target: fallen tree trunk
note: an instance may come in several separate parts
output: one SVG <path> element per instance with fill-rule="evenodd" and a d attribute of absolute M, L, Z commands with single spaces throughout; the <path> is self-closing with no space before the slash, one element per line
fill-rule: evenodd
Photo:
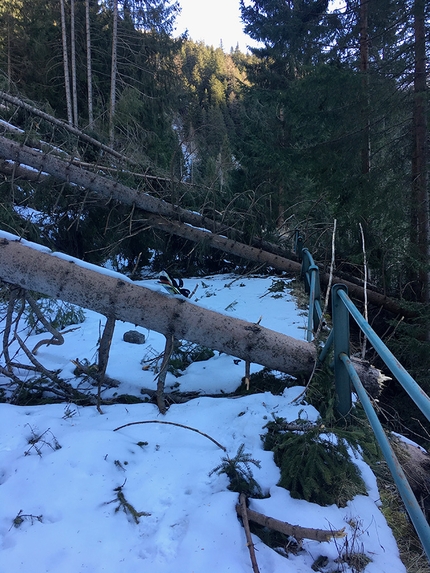
<path fill-rule="evenodd" d="M 47 175 L 42 173 L 40 167 L 35 168 L 39 169 L 39 173 L 30 170 L 20 166 L 19 159 L 14 163 L 0 162 L 0 171 L 8 175 L 15 174 L 32 181 L 42 179 Z M 224 233 L 229 227 L 219 221 L 201 215 L 197 213 L 192 213 L 193 219 L 193 223 L 204 227 L 216 233 Z M 285 250 L 283 247 L 257 237 L 252 240 L 252 246 L 281 256 L 285 256 Z M 172 183 L 190 186 L 190 184 L 182 181 L 176 181 L 164 177 L 154 176 L 143 173 L 138 175 L 148 182 L 156 181 L 168 184 Z M 21 106 L 33 110 L 43 117 L 45 114 L 19 100 L 0 91 L 0 97 L 9 98 L 6 100 Z M 70 130 L 83 139 L 88 140 L 87 136 L 75 128 L 48 115 L 49 120 L 60 125 L 66 129 Z M 95 167 L 90 164 L 86 164 L 72 160 L 68 162 L 62 161 L 65 169 L 71 162 L 76 167 Z M 233 229 L 238 239 L 243 234 L 239 231 Z M 89 142 L 95 144 L 99 142 L 89 137 Z M 16 142 L 12 149 L 16 154 Z M 104 170 L 114 170 L 114 168 L 109 168 L 103 167 Z M 52 173 L 47 166 L 46 173 Z M 200 221 L 196 221 L 195 216 L 200 217 Z M 5 142 L 1 142 L 0 147 L 5 145 Z M 7 157 L 8 162 L 12 160 L 12 158 Z M 137 196 L 139 191 L 133 190 Z M 93 172 L 87 171 L 90 176 Z M 120 155 L 119 157 L 123 159 L 127 159 Z M 4 141 L 10 141 L 6 137 Z M 113 151 L 109 147 L 107 151 Z M 112 180 L 106 179 L 106 181 L 112 182 Z M 2 154 L 5 158 L 7 154 Z M 30 166 L 34 167 L 29 161 Z M 178 214 L 177 209 L 174 213 Z M 189 214 L 189 211 L 183 210 Z"/>
<path fill-rule="evenodd" d="M 72 182 L 91 190 L 100 196 L 128 205 L 132 205 L 152 214 L 147 216 L 147 223 L 168 233 L 177 235 L 195 242 L 205 242 L 212 247 L 245 259 L 267 265 L 282 271 L 297 273 L 301 271 L 301 263 L 228 238 L 222 234 L 228 228 L 222 228 L 220 224 L 197 213 L 189 211 L 101 176 L 90 172 L 52 156 L 14 142 L 0 136 L 0 157 L 28 165 L 40 171 L 45 171 L 64 181 Z M 414 315 L 409 309 L 403 308 L 399 302 L 375 291 L 367 290 L 367 299 L 370 304 L 382 307 L 395 314 Z M 338 277 L 333 277 L 333 283 L 341 283 L 347 286 L 350 297 L 364 300 L 364 288 Z M 328 284 L 330 278 L 328 273 L 321 272 L 320 277 L 321 284 Z"/>
<path fill-rule="evenodd" d="M 155 215 L 150 215 L 145 220 L 152 226 L 160 229 L 168 233 L 183 237 L 194 242 L 206 243 L 212 247 L 237 256 L 247 260 L 264 264 L 285 272 L 297 274 L 301 272 L 301 263 L 286 258 L 233 240 L 192 226 L 183 224 L 178 221 L 171 221 Z M 380 293 L 368 290 L 367 299 L 370 304 L 383 307 L 387 310 L 396 314 L 401 313 L 405 316 L 413 316 L 410 310 L 402 308 L 398 301 L 391 299 Z M 333 284 L 340 283 L 347 286 L 349 296 L 364 301 L 364 288 L 340 277 L 332 277 Z M 330 277 L 329 273 L 320 273 L 320 281 L 324 286 L 329 284 Z"/>
<path fill-rule="evenodd" d="M 113 200 L 126 205 L 132 205 L 145 211 L 167 217 L 177 219 L 197 227 L 202 227 L 219 232 L 227 231 L 227 226 L 223 226 L 198 213 L 190 211 L 124 185 L 106 177 L 89 171 L 75 165 L 71 161 L 67 162 L 56 157 L 24 145 L 19 144 L 4 137 L 0 137 L 0 157 L 29 166 L 42 172 L 46 172 L 63 181 L 77 184 L 96 193 L 107 200 Z"/>
<path fill-rule="evenodd" d="M 191 225 L 184 224 L 178 221 L 170 220 L 164 218 L 156 215 L 148 215 L 144 220 L 151 226 L 159 229 L 170 234 L 180 236 L 191 241 L 209 245 L 211 247 L 242 258 L 246 260 L 264 264 L 282 271 L 292 273 L 299 273 L 301 269 L 301 264 L 286 258 L 234 240 Z"/>
<path fill-rule="evenodd" d="M 105 269 L 83 263 L 79 260 L 52 253 L 47 249 L 31 243 L 23 242 L 5 234 L 0 241 L 0 278 L 4 281 L 72 303 L 101 313 L 107 316 L 144 327 L 178 339 L 191 341 L 242 359 L 293 375 L 310 375 L 317 355 L 313 345 L 260 326 L 203 308 L 181 297 L 174 297 L 136 285 L 123 275 L 108 273 Z"/>
<path fill-rule="evenodd" d="M 258 565 L 256 558 L 254 545 L 252 539 L 247 508 L 247 502 L 245 494 L 241 493 L 239 497 L 240 505 L 240 513 L 245 531 L 247 541 L 247 545 L 249 550 L 252 567 L 254 573 L 260 573 Z"/>
<path fill-rule="evenodd" d="M 3 91 L 0 91 L 0 99 L 26 110 L 35 115 L 73 134 L 82 140 L 98 148 L 108 154 L 129 164 L 139 165 L 136 161 L 134 161 L 108 146 L 95 139 L 77 128 L 54 117 L 27 103 L 22 100 Z"/>

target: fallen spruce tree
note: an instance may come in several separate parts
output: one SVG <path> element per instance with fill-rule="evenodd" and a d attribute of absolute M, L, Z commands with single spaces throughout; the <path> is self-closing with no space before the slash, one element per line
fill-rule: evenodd
<path fill-rule="evenodd" d="M 137 285 L 123 275 L 108 272 L 104 269 L 55 253 L 38 245 L 19 240 L 15 236 L 4 233 L 0 243 L 0 277 L 2 281 L 96 311 L 109 318 L 122 320 L 159 332 L 166 336 L 198 343 L 241 359 L 296 376 L 302 375 L 308 377 L 312 370 L 316 356 L 314 345 L 265 328 L 259 324 L 251 323 L 206 309 L 179 296 L 175 297 Z"/>
<path fill-rule="evenodd" d="M 0 136 L 0 157 L 18 164 L 28 165 L 40 172 L 46 172 L 61 180 L 76 184 L 90 190 L 98 196 L 140 209 L 146 223 L 167 233 L 177 235 L 194 242 L 204 243 L 211 247 L 253 262 L 263 264 L 284 272 L 297 273 L 301 271 L 301 264 L 297 262 L 280 255 L 278 248 L 276 253 L 267 251 L 260 247 L 242 243 L 226 235 L 228 228 L 198 213 L 189 211 L 148 194 L 126 186 L 106 177 L 97 174 L 47 153 L 20 144 Z M 403 308 L 399 302 L 369 288 L 366 292 L 368 302 L 394 313 L 410 317 L 411 311 L 407 308 Z M 363 287 L 338 277 L 333 277 L 333 283 L 341 283 L 347 286 L 351 297 L 364 300 L 365 292 Z M 322 284 L 328 284 L 330 280 L 329 273 L 321 272 L 320 279 Z"/>

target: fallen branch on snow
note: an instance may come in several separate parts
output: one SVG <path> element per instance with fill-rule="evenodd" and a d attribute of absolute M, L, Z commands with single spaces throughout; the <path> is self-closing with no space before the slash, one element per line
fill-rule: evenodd
<path fill-rule="evenodd" d="M 240 515 L 241 515 L 245 531 L 247 542 L 247 546 L 249 550 L 252 567 L 254 573 L 259 573 L 258 565 L 255 554 L 254 545 L 252 541 L 251 533 L 249 525 L 249 521 L 247 505 L 246 494 L 241 493 L 239 497 L 239 503 L 236 507 L 240 507 Z"/>
<path fill-rule="evenodd" d="M 177 423 L 165 421 L 151 420 L 147 421 L 141 421 L 128 423 L 118 427 L 113 430 L 117 431 L 123 428 L 134 425 L 141 424 L 146 424 L 151 423 L 171 425 L 179 427 L 193 431 L 207 438 L 217 445 L 220 448 L 224 451 L 228 450 L 222 445 L 210 436 L 202 432 L 197 429 L 184 425 Z"/>
<path fill-rule="evenodd" d="M 243 519 L 247 519 L 263 526 L 293 537 L 296 539 L 301 539 L 305 538 L 321 542 L 326 542 L 334 538 L 341 538 L 345 536 L 345 529 L 337 530 L 327 530 L 308 528 L 290 524 L 265 515 L 249 509 L 247 507 L 244 518 L 242 504 L 240 503 L 236 505 L 236 512 Z"/>

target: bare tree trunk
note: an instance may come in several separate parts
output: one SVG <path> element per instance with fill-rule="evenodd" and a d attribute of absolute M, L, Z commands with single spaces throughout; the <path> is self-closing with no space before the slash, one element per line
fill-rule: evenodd
<path fill-rule="evenodd" d="M 12 81 L 12 68 L 11 47 L 11 38 L 13 27 L 11 24 L 12 20 L 12 16 L 9 12 L 6 14 L 7 22 L 7 88 L 10 92 Z"/>
<path fill-rule="evenodd" d="M 255 548 L 252 539 L 249 521 L 246 496 L 242 493 L 239 497 L 240 506 L 236 506 L 237 512 L 242 518 L 242 520 L 245 531 L 248 549 L 249 550 L 252 567 L 254 573 L 260 573 L 255 553 Z M 237 508 L 240 507 L 240 510 Z"/>
<path fill-rule="evenodd" d="M 170 335 L 171 336 L 166 336 L 165 348 L 162 362 L 159 373 L 157 379 L 157 385 L 156 398 L 158 407 L 161 414 L 166 414 L 165 391 L 165 382 L 169 364 L 171 356 L 173 352 L 174 348 L 175 340 L 174 336 Z"/>
<path fill-rule="evenodd" d="M 363 138 L 361 154 L 362 174 L 368 174 L 370 171 L 370 130 L 369 107 L 369 47 L 368 24 L 368 12 L 370 0 L 360 0 L 360 69 L 362 76 L 362 107 L 363 129 Z"/>
<path fill-rule="evenodd" d="M 98 359 L 98 377 L 97 381 L 98 385 L 97 402 L 97 409 L 101 414 L 101 388 L 105 378 L 109 357 L 111 345 L 115 327 L 116 320 L 112 316 L 108 316 L 106 322 L 99 344 Z"/>
<path fill-rule="evenodd" d="M 414 85 L 414 101 L 413 124 L 414 145 L 412 167 L 412 194 L 411 198 L 412 226 L 412 232 L 416 235 L 413 243 L 416 247 L 420 261 L 419 280 L 421 301 L 427 303 L 430 299 L 430 279 L 429 275 L 430 249 L 429 198 L 427 187 L 427 177 L 428 173 L 427 164 L 427 109 L 426 100 L 427 96 L 426 73 L 426 38 L 425 15 L 425 0 L 415 0 L 414 5 L 415 60 Z"/>
<path fill-rule="evenodd" d="M 276 225 L 277 229 L 283 230 L 282 229 L 285 223 L 285 197 L 284 188 L 283 184 L 279 184 L 278 191 L 278 212 L 276 221 Z"/>
<path fill-rule="evenodd" d="M 116 104 L 116 90 L 117 68 L 117 38 L 118 16 L 118 0 L 114 0 L 113 5 L 113 20 L 112 43 L 112 51 L 111 74 L 110 102 L 109 119 L 109 142 L 112 147 L 114 143 L 114 120 Z"/>
<path fill-rule="evenodd" d="M 91 44 L 90 17 L 90 11 L 89 0 L 85 0 L 86 18 L 86 46 L 87 68 L 87 83 L 88 105 L 88 120 L 90 129 L 94 129 L 93 103 L 92 82 L 92 67 Z"/>
<path fill-rule="evenodd" d="M 316 351 L 313 345 L 248 322 L 208 310 L 181 297 L 175 297 L 139 286 L 119 274 L 108 274 L 105 269 L 83 263 L 76 259 L 56 255 L 39 245 L 3 238 L 0 242 L 0 276 L 6 282 L 94 310 L 112 318 L 130 322 L 161 333 L 168 337 L 195 342 L 236 357 L 293 375 L 310 375 L 316 358 Z"/>
<path fill-rule="evenodd" d="M 78 110 L 77 89 L 76 66 L 76 49 L 75 26 L 75 0 L 70 0 L 71 14 L 71 61 L 72 83 L 72 92 L 73 114 L 73 124 L 77 127 L 79 122 L 78 121 Z"/>
<path fill-rule="evenodd" d="M 73 125 L 73 120 L 72 107 L 70 85 L 70 80 L 68 59 L 67 38 L 66 24 L 65 7 L 65 0 L 60 0 L 61 20 L 62 37 L 63 55 L 63 65 L 64 71 L 65 91 L 66 99 L 68 122 L 71 125 Z"/>

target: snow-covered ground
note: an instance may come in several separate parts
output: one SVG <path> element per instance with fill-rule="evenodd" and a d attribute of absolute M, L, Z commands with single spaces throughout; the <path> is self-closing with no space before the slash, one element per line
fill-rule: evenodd
<path fill-rule="evenodd" d="M 239 495 L 228 490 L 228 478 L 211 472 L 227 454 L 232 458 L 243 443 L 245 452 L 261 462 L 261 468 L 252 466 L 253 476 L 270 498 L 250 500 L 251 509 L 299 526 L 327 529 L 345 529 L 348 537 L 322 543 L 304 540 L 301 552 L 284 558 L 253 536 L 260 573 L 311 573 L 314 561 L 321 555 L 329 559 L 323 571 L 354 571 L 345 563 L 334 562 L 346 549 L 366 554 L 371 560 L 365 573 L 404 573 L 395 541 L 378 506 L 379 496 L 374 475 L 362 460 L 356 459 L 368 489 L 368 496 L 356 496 L 345 508 L 325 507 L 291 498 L 288 491 L 277 486 L 280 475 L 271 453 L 263 450 L 260 434 L 274 415 L 293 421 L 300 417 L 315 421 L 319 413 L 309 405 L 293 402 L 304 388 L 292 385 L 281 397 L 266 393 L 234 398 L 202 396 L 183 404 L 171 405 L 164 417 L 152 403 L 108 405 L 101 415 L 96 408 L 65 404 L 19 407 L 0 403 L 0 573 L 20 572 L 33 573 L 120 573 L 134 571 L 153 573 L 247 573 L 252 571 L 244 530 L 235 510 Z M 304 340 L 306 319 L 288 292 L 270 292 L 277 278 L 220 276 L 185 281 L 190 290 L 199 285 L 193 299 L 206 307 L 254 322 L 261 318 L 261 325 Z M 107 374 L 121 385 L 104 391 L 105 399 L 116 394 L 140 395 L 140 388 L 156 388 L 155 372 L 143 369 L 147 361 L 164 350 L 164 336 L 137 328 L 147 338 L 144 346 L 123 342 L 124 331 L 135 330 L 134 325 L 117 322 Z M 63 346 L 41 346 L 36 357 L 48 368 L 61 370 L 62 378 L 73 379 L 74 360 L 94 362 L 104 317 L 85 310 L 86 320 L 75 330 L 66 334 Z M 183 391 L 229 392 L 238 387 L 244 374 L 244 362 L 218 352 L 209 360 L 192 364 L 178 379 L 169 373 L 166 385 Z M 226 452 L 206 436 L 178 426 L 155 423 L 130 425 L 116 431 L 119 426 L 141 421 L 167 421 L 197 429 L 226 448 Z M 29 349 L 46 336 L 45 332 L 27 339 Z M 124 510 L 126 502 L 143 515 L 137 517 Z M 141 283 L 161 290 L 155 279 Z M 252 365 L 252 373 L 262 368 Z"/>

